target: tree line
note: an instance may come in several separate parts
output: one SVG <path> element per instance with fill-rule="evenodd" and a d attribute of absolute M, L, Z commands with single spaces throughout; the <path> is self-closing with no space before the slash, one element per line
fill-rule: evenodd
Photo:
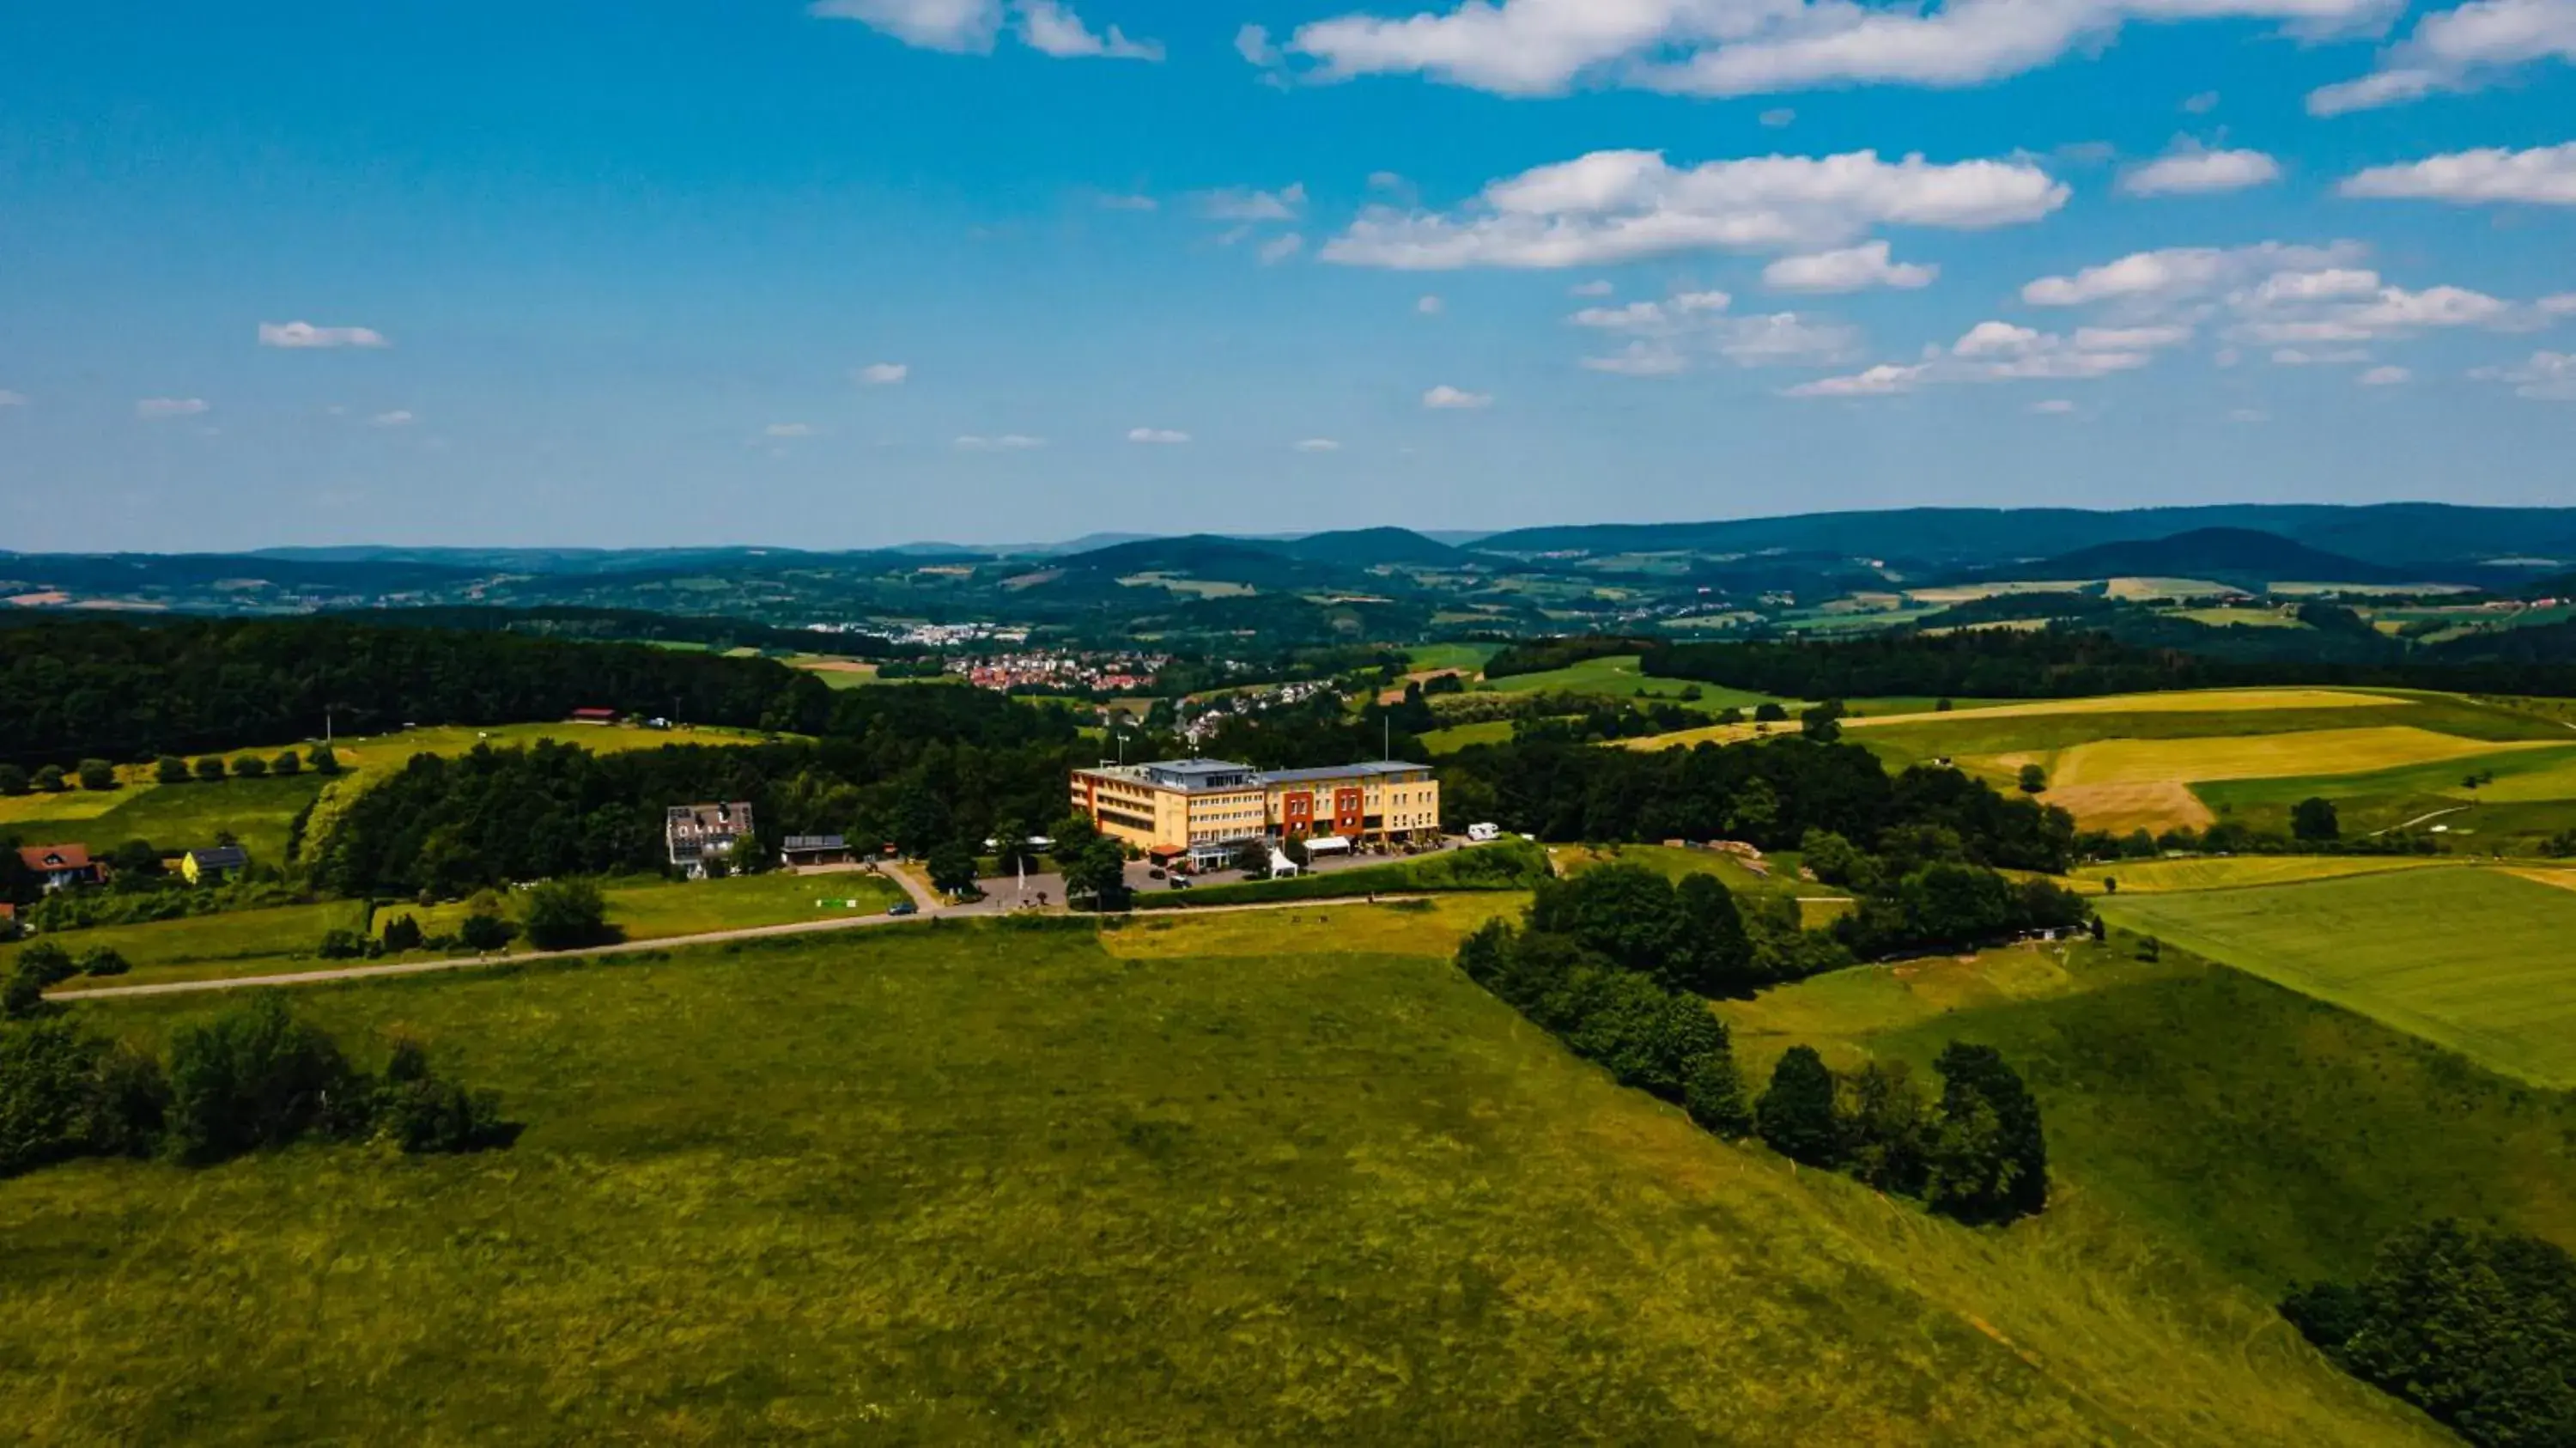
<path fill-rule="evenodd" d="M 623 644 L 574 643 L 502 633 L 376 626 L 339 619 L 168 619 L 150 623 L 47 618 L 0 628 L 0 717 L 10 720 L 0 757 L 23 767 L 211 753 L 248 744 L 282 744 L 323 733 L 326 717 L 342 732 L 383 732 L 411 723 L 489 724 L 565 718 L 576 708 L 599 707 L 702 724 L 815 733 L 832 717 L 838 701 L 818 678 L 775 662 Z"/>
<path fill-rule="evenodd" d="M 2383 1244 L 2368 1274 L 2356 1283 L 2315 1283 L 2296 1288 L 2281 1304 L 2283 1314 L 2343 1370 L 2411 1403 L 2480 1448 L 2539 1448 L 2576 1443 L 2576 1260 L 2556 1244 L 2535 1238 L 2479 1231 L 2445 1219 L 2402 1232 Z"/>
<path fill-rule="evenodd" d="M 492 1093 L 468 1089 L 437 1070 L 418 1041 L 397 1039 L 381 1072 L 361 1072 L 329 1034 L 295 1017 L 277 995 L 267 993 L 172 1035 L 166 1060 L 101 1036 L 63 1013 L 0 1027 L 0 1178 L 82 1156 L 160 1157 L 201 1166 L 303 1140 L 384 1140 L 407 1152 L 460 1152 L 505 1145 L 516 1135 Z"/>
<path fill-rule="evenodd" d="M 1985 629 L 1936 634 L 1900 631 L 1854 639 L 1658 645 L 1643 657 L 1646 673 L 1793 698 L 1836 699 L 1895 696 L 2057 698 L 2214 687 L 2285 686 L 2375 686 L 2559 697 L 2576 696 L 2576 625 L 2546 625 L 2474 635 L 2430 645 L 2374 644 L 2359 657 L 2323 657 L 2352 652 L 2350 629 L 2229 630 L 2178 620 L 2147 618 L 2123 628 L 2129 639 L 2082 622 L 2033 630 Z M 2291 634 L 2291 639 L 2233 639 L 2247 633 Z M 2287 647 L 2318 657 L 2276 656 Z"/>
<path fill-rule="evenodd" d="M 1620 1082 L 1681 1106 L 1701 1127 L 1731 1140 L 1755 1134 L 1795 1161 L 1851 1172 L 1879 1189 L 1921 1199 L 1932 1209 L 1974 1223 L 2002 1222 L 2037 1212 L 2047 1203 L 2046 1151 L 2038 1106 L 2017 1074 L 1990 1048 L 1953 1043 L 1935 1064 L 1944 1084 L 1937 1102 L 1926 1101 L 1900 1067 L 1873 1067 L 1848 1080 L 1835 1077 L 1811 1048 L 1785 1054 L 1759 1100 L 1749 1101 L 1729 1032 L 1710 1010 L 1707 997 L 1746 992 L 1773 979 L 1730 891 L 1712 875 L 1688 875 L 1677 885 L 1641 867 L 1612 864 L 1541 884 L 1521 927 L 1493 921 L 1463 942 L 1456 958 L 1461 972 Z"/>

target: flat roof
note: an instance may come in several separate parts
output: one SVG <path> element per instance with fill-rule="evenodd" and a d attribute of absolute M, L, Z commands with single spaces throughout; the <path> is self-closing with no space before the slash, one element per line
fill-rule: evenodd
<path fill-rule="evenodd" d="M 1398 761 L 1385 761 L 1336 766 L 1265 772 L 1260 777 L 1265 784 L 1291 784 L 1317 782 L 1358 777 L 1379 777 L 1404 773 L 1429 772 L 1431 766 Z"/>

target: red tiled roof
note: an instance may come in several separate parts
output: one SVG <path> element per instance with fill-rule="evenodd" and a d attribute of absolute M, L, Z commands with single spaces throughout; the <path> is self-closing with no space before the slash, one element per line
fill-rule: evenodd
<path fill-rule="evenodd" d="M 92 864 L 85 846 L 77 844 L 61 844 L 22 847 L 19 852 L 22 860 L 30 869 L 43 874 L 59 870 L 87 870 Z"/>

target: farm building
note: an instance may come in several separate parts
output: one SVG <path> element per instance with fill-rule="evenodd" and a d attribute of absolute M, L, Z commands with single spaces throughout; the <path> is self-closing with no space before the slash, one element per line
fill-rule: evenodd
<path fill-rule="evenodd" d="M 238 846 L 218 846 L 212 848 L 189 850 L 181 857 L 180 874 L 191 885 L 215 882 L 246 869 L 249 863 L 247 852 Z"/>
<path fill-rule="evenodd" d="M 19 852 L 22 862 L 31 873 L 39 877 L 46 892 L 99 883 L 102 877 L 101 867 L 91 859 L 86 848 L 78 843 L 22 847 Z"/>
<path fill-rule="evenodd" d="M 780 863 L 791 868 L 844 864 L 851 863 L 854 857 L 845 837 L 840 835 L 792 835 L 783 840 Z"/>
<path fill-rule="evenodd" d="M 666 812 L 666 841 L 669 863 L 693 878 L 705 878 L 710 864 L 728 862 L 740 844 L 754 834 L 753 808 L 749 801 L 676 806 Z"/>
<path fill-rule="evenodd" d="M 570 717 L 572 722 L 583 724 L 606 726 L 614 723 L 618 715 L 614 709 L 601 707 L 583 707 L 572 710 Z"/>

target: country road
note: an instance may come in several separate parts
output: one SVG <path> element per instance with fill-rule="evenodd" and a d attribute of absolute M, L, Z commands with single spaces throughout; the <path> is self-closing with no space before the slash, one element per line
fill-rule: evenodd
<path fill-rule="evenodd" d="M 987 911 L 939 908 L 917 883 L 898 875 L 924 908 L 920 914 L 907 917 L 877 914 L 623 942 L 580 949 L 339 967 L 297 972 L 47 992 L 48 1001 L 97 1000 L 358 981 L 554 961 L 595 958 L 867 928 L 925 924 L 944 919 L 970 920 L 1003 918 Z M 1130 914 L 1126 919 L 1180 919 L 1209 915 L 1353 905 L 1390 905 L 1428 897 L 1393 894 L 1253 903 Z M 1051 916 L 1070 916 L 1068 911 L 1043 912 Z"/>

